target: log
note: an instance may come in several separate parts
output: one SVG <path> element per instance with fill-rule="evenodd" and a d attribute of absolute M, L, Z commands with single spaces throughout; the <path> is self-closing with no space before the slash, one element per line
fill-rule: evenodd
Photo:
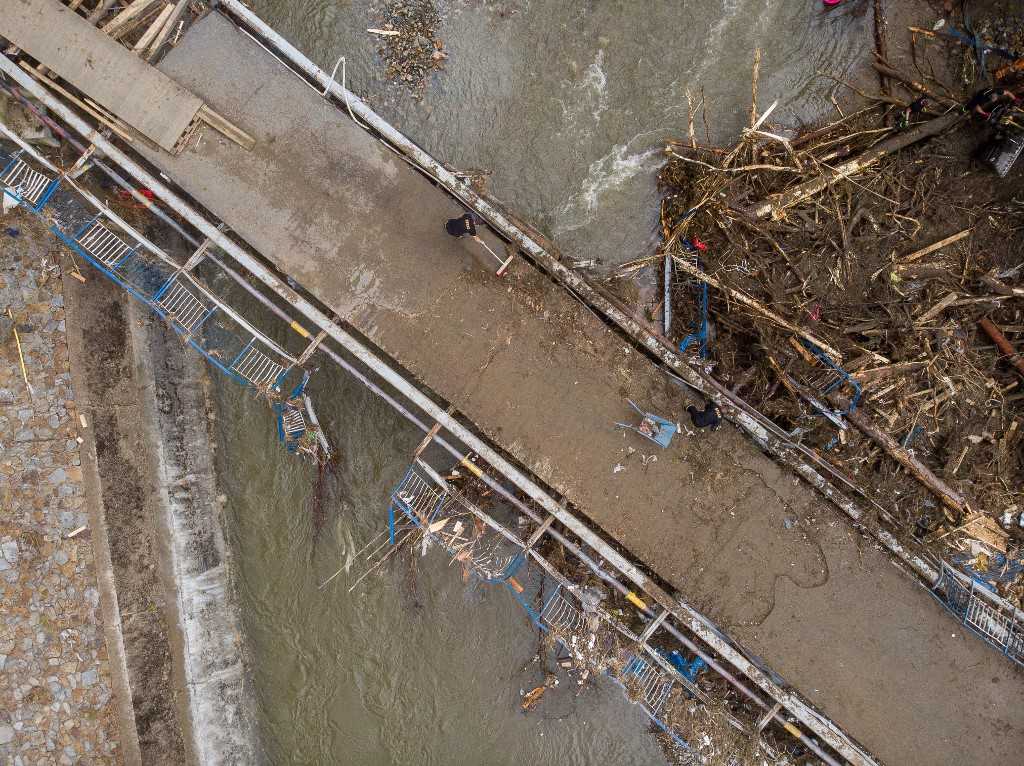
<path fill-rule="evenodd" d="M 887 23 L 884 10 L 882 6 L 882 0 L 874 0 L 873 7 L 873 25 L 875 48 L 876 54 L 883 60 L 887 59 L 887 44 L 886 35 Z M 881 91 L 886 96 L 891 96 L 891 93 L 888 81 L 884 73 L 878 72 Z"/>
<path fill-rule="evenodd" d="M 830 356 L 838 363 L 842 360 L 842 356 L 838 350 L 804 330 L 781 317 L 759 302 L 743 293 L 727 286 L 687 261 L 677 256 L 673 256 L 677 268 L 690 275 L 726 293 L 734 300 L 758 313 L 773 323 L 808 340 Z"/>
<path fill-rule="evenodd" d="M 980 281 L 1000 295 L 1010 297 L 1024 297 L 1024 287 L 1012 287 L 1007 285 L 990 274 L 980 277 Z"/>
<path fill-rule="evenodd" d="M 886 432 L 879 429 L 861 409 L 855 409 L 845 416 L 860 430 L 877 444 L 918 480 L 924 486 L 941 500 L 944 505 L 961 514 L 967 513 L 971 510 L 965 498 L 939 478 L 926 466 L 914 457 Z M 849 403 L 845 398 L 837 393 L 831 393 L 828 398 L 837 407 L 844 410 L 848 409 Z"/>
<path fill-rule="evenodd" d="M 1002 332 L 999 327 L 986 317 L 978 321 L 980 326 L 993 341 L 999 350 L 1021 375 L 1024 376 L 1024 359 L 1018 354 Z"/>
<path fill-rule="evenodd" d="M 909 79 L 893 68 L 876 60 L 873 64 L 874 69 L 881 75 L 892 78 L 904 84 L 911 90 L 926 96 L 935 101 L 950 103 L 957 103 L 946 97 L 942 96 L 936 93 L 922 83 Z"/>
<path fill-rule="evenodd" d="M 836 182 L 865 170 L 887 155 L 944 132 L 966 119 L 967 115 L 961 110 L 955 110 L 885 140 L 857 157 L 788 190 L 771 195 L 763 201 L 740 212 L 754 218 L 780 218 L 785 210 L 816 194 Z"/>
<path fill-rule="evenodd" d="M 664 262 L 664 283 L 663 314 L 663 331 L 665 336 L 669 337 L 672 316 L 671 311 L 671 290 L 672 268 L 672 261 L 671 256 L 666 255 Z"/>

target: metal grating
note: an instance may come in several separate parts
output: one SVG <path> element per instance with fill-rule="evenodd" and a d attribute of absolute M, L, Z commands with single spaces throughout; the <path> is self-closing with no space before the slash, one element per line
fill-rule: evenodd
<path fill-rule="evenodd" d="M 268 386 L 273 385 L 284 370 L 283 366 L 274 361 L 261 351 L 255 347 L 252 341 L 238 360 L 232 365 L 232 370 L 251 383 L 258 386 Z"/>
<path fill-rule="evenodd" d="M 52 182 L 53 181 L 42 173 L 31 168 L 20 158 L 16 158 L 0 178 L 0 183 L 14 191 L 21 200 L 37 205 L 40 201 Z"/>
<path fill-rule="evenodd" d="M 1010 636 L 1012 621 L 1007 615 L 1002 614 L 975 597 L 969 601 L 964 619 L 965 623 L 973 627 L 993 641 L 1004 646 Z"/>
<path fill-rule="evenodd" d="M 556 631 L 567 633 L 583 632 L 586 624 L 586 619 L 582 612 L 560 594 L 555 594 L 545 605 L 541 614 L 541 621 Z"/>
<path fill-rule="evenodd" d="M 197 329 L 211 309 L 181 282 L 175 281 L 163 291 L 157 303 L 167 314 L 173 320 L 187 333 L 191 334 Z"/>
<path fill-rule="evenodd" d="M 991 594 L 982 595 L 975 588 L 979 588 L 973 578 L 967 586 L 955 575 L 949 565 L 943 562 L 940 577 L 932 591 L 934 596 L 965 625 L 1018 664 L 1024 665 L 1024 626 L 1018 618 L 1012 606 L 1007 604 L 1001 610 L 992 600 L 1002 600 Z"/>
<path fill-rule="evenodd" d="M 670 695 L 674 683 L 664 671 L 638 656 L 634 656 L 625 667 L 623 671 L 624 680 L 628 677 L 629 684 L 635 691 L 640 701 L 644 703 L 655 716 L 660 714 Z"/>
<path fill-rule="evenodd" d="M 306 422 L 301 410 L 295 409 L 291 409 L 284 413 L 282 420 L 282 429 L 286 438 L 292 440 L 300 438 L 306 432 Z"/>
<path fill-rule="evenodd" d="M 440 491 L 433 483 L 428 481 L 414 471 L 410 471 L 401 484 L 397 487 L 392 496 L 395 501 L 402 505 L 405 511 L 415 520 L 429 519 L 441 501 L 447 499 L 447 494 Z"/>
<path fill-rule="evenodd" d="M 84 251 L 110 269 L 114 270 L 135 251 L 122 240 L 122 239 L 97 221 L 80 236 L 77 241 Z"/>

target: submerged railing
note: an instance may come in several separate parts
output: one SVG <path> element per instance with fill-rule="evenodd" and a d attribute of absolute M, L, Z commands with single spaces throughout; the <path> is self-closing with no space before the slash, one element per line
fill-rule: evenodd
<path fill-rule="evenodd" d="M 357 584 L 389 557 L 380 553 L 385 544 L 392 551 L 415 535 L 424 547 L 435 546 L 445 551 L 471 581 L 503 587 L 524 610 L 531 623 L 548 636 L 582 676 L 603 674 L 622 686 L 626 694 L 678 748 L 682 756 L 697 764 L 703 761 L 678 728 L 670 723 L 666 714 L 682 717 L 694 698 L 706 704 L 711 700 L 695 681 L 697 673 L 707 665 L 694 656 L 691 677 L 679 669 L 690 667 L 676 651 L 677 663 L 670 662 L 669 654 L 648 642 L 663 620 L 653 616 L 640 636 L 602 607 L 601 598 L 573 582 L 534 548 L 546 528 L 541 524 L 526 540 L 482 510 L 422 459 L 417 458 L 393 489 L 389 497 L 386 543 L 373 548 L 367 558 L 371 569 L 357 578 Z M 727 723 L 743 731 L 760 734 L 767 722 L 745 726 L 729 713 Z M 761 747 L 768 757 L 780 757 L 773 747 L 762 740 Z"/>

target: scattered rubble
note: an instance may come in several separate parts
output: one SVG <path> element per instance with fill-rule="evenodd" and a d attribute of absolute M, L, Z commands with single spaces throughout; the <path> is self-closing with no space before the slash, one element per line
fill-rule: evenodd
<path fill-rule="evenodd" d="M 372 10 L 375 26 L 367 31 L 380 38 L 378 51 L 386 67 L 385 77 L 394 83 L 407 89 L 413 98 L 422 99 L 431 76 L 435 71 L 444 69 L 444 62 L 448 57 L 443 41 L 435 34 L 441 20 L 433 0 L 388 0 L 383 5 Z"/>

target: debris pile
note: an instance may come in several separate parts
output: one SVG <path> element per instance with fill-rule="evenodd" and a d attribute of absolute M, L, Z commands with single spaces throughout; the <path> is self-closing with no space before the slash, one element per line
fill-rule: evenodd
<path fill-rule="evenodd" d="M 435 31 L 440 23 L 440 17 L 432 0 L 390 0 L 372 12 L 378 27 L 368 31 L 380 37 L 378 52 L 386 66 L 385 76 L 391 81 L 407 88 L 414 98 L 422 99 L 430 78 L 434 71 L 443 69 L 448 55 L 445 51 L 443 41 L 437 37 Z"/>
<path fill-rule="evenodd" d="M 738 392 L 807 446 L 817 450 L 875 498 L 880 522 L 929 546 L 937 553 L 1000 554 L 1016 562 L 1024 537 L 1024 493 L 1019 480 L 1024 464 L 1024 362 L 1017 353 L 1024 338 L 1024 169 L 1019 166 L 1001 178 L 986 161 L 993 143 L 1024 135 L 1024 74 L 1000 57 L 988 57 L 994 84 L 958 85 L 903 75 L 881 58 L 876 64 L 895 95 L 868 95 L 866 105 L 816 129 L 792 130 L 771 121 L 775 103 L 761 115 L 754 109 L 737 145 L 724 149 L 697 144 L 691 110 L 689 138 L 669 143 L 660 177 L 662 244 L 657 256 L 625 265 L 613 278 L 629 277 L 645 266 L 668 270 L 673 344 L 678 345 L 700 325 L 700 293 L 710 288 L 709 364 Z M 1019 605 L 1019 587 L 1001 581 L 996 588 Z"/>

